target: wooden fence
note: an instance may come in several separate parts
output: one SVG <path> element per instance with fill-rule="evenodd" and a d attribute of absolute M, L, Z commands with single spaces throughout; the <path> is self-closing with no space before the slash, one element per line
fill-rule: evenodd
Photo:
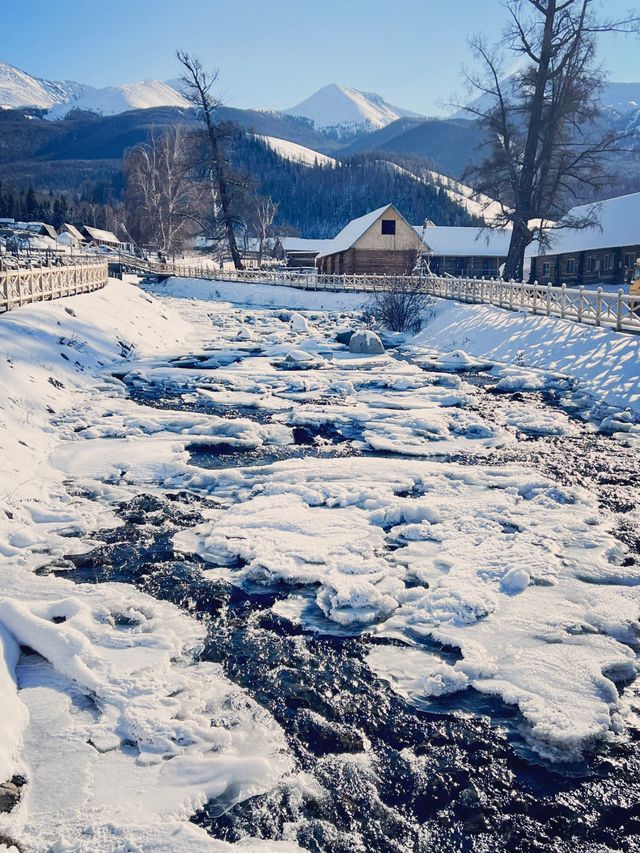
<path fill-rule="evenodd" d="M 284 270 L 215 270 L 199 266 L 175 264 L 158 264 L 133 260 L 130 266 L 160 275 L 285 286 L 307 290 L 337 292 L 383 292 L 392 289 L 418 289 L 428 295 L 473 304 L 487 304 L 514 311 L 560 318 L 580 323 L 608 327 L 619 331 L 640 333 L 640 294 L 626 294 L 621 288 L 617 292 L 560 286 L 509 282 L 498 279 L 480 279 L 427 276 L 325 275 Z"/>
<path fill-rule="evenodd" d="M 108 262 L 89 256 L 84 258 L 79 257 L 69 258 L 68 263 L 52 262 L 23 266 L 17 265 L 9 267 L 4 264 L 0 267 L 0 312 L 5 312 L 19 306 L 29 303 L 52 300 L 58 298 L 98 290 L 106 285 L 108 274 Z"/>

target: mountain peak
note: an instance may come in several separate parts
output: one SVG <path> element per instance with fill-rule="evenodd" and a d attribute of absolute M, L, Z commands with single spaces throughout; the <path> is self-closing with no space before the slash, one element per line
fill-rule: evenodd
<path fill-rule="evenodd" d="M 418 116 L 418 114 L 406 109 L 391 105 L 376 93 L 366 92 L 335 83 L 329 83 L 295 106 L 283 111 L 287 114 L 309 119 L 317 129 L 336 133 L 343 136 L 359 132 L 379 129 L 404 116 Z"/>

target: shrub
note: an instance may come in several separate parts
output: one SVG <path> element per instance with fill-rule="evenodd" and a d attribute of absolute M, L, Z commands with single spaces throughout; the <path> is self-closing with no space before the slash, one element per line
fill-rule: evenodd
<path fill-rule="evenodd" d="M 400 332 L 418 332 L 421 327 L 421 313 L 434 301 L 423 291 L 423 281 L 408 281 L 404 279 L 393 279 L 387 290 L 375 293 L 372 298 L 369 310 L 379 323 L 391 331 Z"/>

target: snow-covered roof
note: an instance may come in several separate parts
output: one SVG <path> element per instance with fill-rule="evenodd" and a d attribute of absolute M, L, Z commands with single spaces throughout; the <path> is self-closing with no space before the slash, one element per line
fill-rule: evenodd
<path fill-rule="evenodd" d="M 109 231 L 89 226 L 82 226 L 87 234 L 92 240 L 115 244 L 119 244 L 120 242 L 116 236 L 116 235 Z"/>
<path fill-rule="evenodd" d="M 584 229 L 562 228 L 550 228 L 547 234 L 551 244 L 544 250 L 542 254 L 551 255 L 628 246 L 640 245 L 640 192 L 601 201 L 597 206 L 600 225 Z M 594 206 L 589 204 L 575 207 L 567 214 L 567 218 L 573 219 L 587 216 Z"/>
<path fill-rule="evenodd" d="M 351 248 L 358 239 L 393 205 L 388 204 L 358 218 L 351 220 L 332 240 L 328 241 L 328 245 L 319 253 L 318 257 L 325 257 L 329 255 L 346 251 Z"/>
<path fill-rule="evenodd" d="M 68 223 L 64 223 L 60 229 L 60 234 L 67 233 L 76 239 L 82 241 L 85 239 L 77 227 L 73 225 Z"/>
<path fill-rule="evenodd" d="M 334 241 L 330 239 L 302 238 L 296 237 L 281 237 L 280 243 L 285 252 L 321 252 Z"/>
<path fill-rule="evenodd" d="M 413 226 L 417 233 L 425 242 L 434 255 L 443 256 L 506 257 L 512 232 L 508 229 L 486 229 L 474 227 L 454 226 L 436 226 L 428 225 L 423 231 L 423 226 Z"/>

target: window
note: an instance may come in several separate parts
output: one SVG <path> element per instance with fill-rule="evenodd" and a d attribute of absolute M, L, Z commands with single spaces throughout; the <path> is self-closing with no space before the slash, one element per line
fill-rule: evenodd
<path fill-rule="evenodd" d="M 570 258 L 566 260 L 566 270 L 565 268 L 566 273 L 570 275 L 575 273 L 575 260 L 574 258 Z"/>
<path fill-rule="evenodd" d="M 383 219 L 381 222 L 381 234 L 386 235 L 396 235 L 396 220 Z"/>
<path fill-rule="evenodd" d="M 634 266 L 635 262 L 634 256 L 631 254 L 627 253 L 624 257 L 624 266 L 628 268 Z"/>
<path fill-rule="evenodd" d="M 608 271 L 610 269 L 611 263 L 611 256 L 610 254 L 606 254 L 603 258 L 603 265 L 602 267 L 604 271 Z"/>
<path fill-rule="evenodd" d="M 588 256 L 586 262 L 586 268 L 587 272 L 594 272 L 596 268 L 595 257 L 593 256 Z"/>
<path fill-rule="evenodd" d="M 550 263 L 548 262 L 544 262 L 542 268 L 542 274 L 544 278 L 549 277 L 550 273 Z"/>

